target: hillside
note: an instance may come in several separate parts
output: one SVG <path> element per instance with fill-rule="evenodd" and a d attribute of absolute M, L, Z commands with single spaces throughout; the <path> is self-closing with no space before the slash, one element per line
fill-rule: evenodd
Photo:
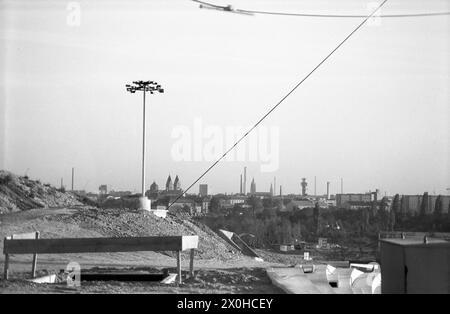
<path fill-rule="evenodd" d="M 32 180 L 25 177 L 19 177 L 10 172 L 4 170 L 0 170 L 0 213 L 5 213 L 38 208 L 64 207 L 78 205 L 82 205 L 75 195 L 69 192 L 62 192 L 55 188 L 47 184 L 43 184 L 38 181 Z"/>

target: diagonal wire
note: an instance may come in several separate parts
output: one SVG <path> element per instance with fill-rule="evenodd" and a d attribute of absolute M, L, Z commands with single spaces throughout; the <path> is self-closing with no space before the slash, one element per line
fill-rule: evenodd
<path fill-rule="evenodd" d="M 236 13 L 257 14 L 268 15 L 291 16 L 302 17 L 325 18 L 363 18 L 367 15 L 362 15 L 328 14 L 318 14 L 298 13 L 276 12 L 266 11 L 262 11 L 239 9 L 235 9 Z M 450 12 L 430 12 L 426 13 L 422 13 L 400 14 L 389 14 L 377 15 L 377 18 L 397 18 L 418 17 L 422 17 L 443 16 L 450 15 Z"/>
<path fill-rule="evenodd" d="M 247 136 L 251 132 L 268 116 L 287 98 L 305 81 L 330 57 L 355 33 L 387 2 L 387 0 L 384 0 L 370 15 L 366 16 L 364 20 L 350 33 L 346 37 L 324 58 L 304 77 L 283 97 L 262 117 L 235 143 L 219 158 L 197 178 L 188 188 L 177 196 L 174 201 L 171 202 L 168 207 L 167 210 L 178 200 L 187 192 L 200 180 L 214 167 Z"/>
<path fill-rule="evenodd" d="M 204 8 L 226 11 L 226 12 L 247 14 L 254 15 L 252 14 L 273 15 L 288 16 L 301 17 L 324 18 L 364 18 L 368 15 L 346 14 L 325 14 L 303 13 L 293 13 L 283 12 L 267 11 L 253 10 L 229 8 L 204 1 L 194 0 L 190 0 L 205 6 Z M 377 15 L 377 17 L 384 18 L 396 18 L 419 17 L 424 17 L 443 16 L 450 15 L 450 11 L 445 11 L 441 12 L 425 12 L 417 13 L 395 14 L 383 14 Z"/>

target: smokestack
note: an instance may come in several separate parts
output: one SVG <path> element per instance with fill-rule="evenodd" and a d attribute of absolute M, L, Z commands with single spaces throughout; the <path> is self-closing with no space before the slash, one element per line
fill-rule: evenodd
<path fill-rule="evenodd" d="M 282 186 L 280 184 L 280 196 L 282 196 Z"/>
<path fill-rule="evenodd" d="M 242 173 L 240 176 L 240 194 L 244 193 L 243 192 L 243 186 L 242 177 Z"/>
<path fill-rule="evenodd" d="M 274 177 L 274 184 L 273 188 L 274 194 L 275 196 L 276 190 L 276 177 Z"/>
<path fill-rule="evenodd" d="M 74 188 L 74 169 L 72 166 L 72 178 L 71 189 L 73 192 Z"/>
<path fill-rule="evenodd" d="M 244 167 L 244 184 L 243 189 L 244 195 L 248 194 L 246 192 L 246 167 Z"/>
<path fill-rule="evenodd" d="M 317 194 L 316 189 L 316 176 L 314 176 L 314 196 L 318 195 Z"/>
<path fill-rule="evenodd" d="M 344 190 L 343 189 L 343 178 L 341 178 L 341 193 L 342 195 Z"/>
<path fill-rule="evenodd" d="M 330 182 L 327 182 L 327 200 L 331 199 L 330 198 Z"/>
<path fill-rule="evenodd" d="M 60 186 L 61 185 L 60 187 L 62 190 L 63 186 L 63 178 L 61 178 L 61 182 Z"/>

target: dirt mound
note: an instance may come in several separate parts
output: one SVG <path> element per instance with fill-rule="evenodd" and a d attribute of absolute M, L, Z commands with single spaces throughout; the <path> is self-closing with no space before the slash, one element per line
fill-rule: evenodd
<path fill-rule="evenodd" d="M 94 231 L 108 237 L 156 236 L 199 235 L 199 247 L 196 253 L 199 258 L 206 259 L 210 259 L 215 258 L 225 260 L 229 260 L 241 256 L 239 253 L 210 229 L 203 225 L 188 219 L 183 219 L 170 215 L 165 218 L 160 218 L 150 213 L 132 210 L 117 209 L 80 208 L 74 214 L 60 215 L 53 215 L 47 218 L 51 221 L 73 226 L 75 225 L 84 230 Z M 173 252 L 167 252 L 169 256 Z"/>
<path fill-rule="evenodd" d="M 26 177 L 20 177 L 4 170 L 0 170 L 0 213 L 10 212 L 30 209 L 35 208 L 60 207 L 79 205 L 83 205 L 76 196 L 69 192 L 63 192 L 47 184 L 43 184 L 38 181 L 31 180 Z"/>

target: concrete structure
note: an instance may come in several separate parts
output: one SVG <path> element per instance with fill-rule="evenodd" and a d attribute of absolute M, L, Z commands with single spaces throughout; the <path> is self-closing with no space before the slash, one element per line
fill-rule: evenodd
<path fill-rule="evenodd" d="M 199 195 L 202 197 L 206 197 L 208 194 L 208 185 L 206 184 L 200 184 L 199 187 Z"/>
<path fill-rule="evenodd" d="M 450 293 L 450 242 L 439 239 L 412 238 L 406 239 L 388 239 L 380 240 L 381 274 L 381 292 L 389 294 L 441 293 L 446 294 Z"/>

